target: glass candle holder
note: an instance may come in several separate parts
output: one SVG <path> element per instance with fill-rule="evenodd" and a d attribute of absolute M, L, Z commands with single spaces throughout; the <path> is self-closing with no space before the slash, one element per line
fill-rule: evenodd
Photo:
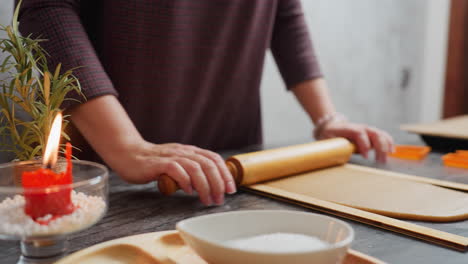
<path fill-rule="evenodd" d="M 43 165 L 37 161 L 15 162 L 0 164 L 0 239 L 20 241 L 21 255 L 18 263 L 53 263 L 65 254 L 67 247 L 67 237 L 71 234 L 89 228 L 101 219 L 107 211 L 108 199 L 108 169 L 104 166 L 95 162 L 73 160 L 72 165 L 73 183 L 43 187 L 30 187 L 24 188 L 21 182 L 21 176 L 26 171 L 35 171 Z M 53 170 L 59 173 L 66 168 L 66 161 L 59 160 Z M 31 217 L 30 211 L 39 212 L 40 217 Z M 65 204 L 69 210 L 61 210 Z"/>

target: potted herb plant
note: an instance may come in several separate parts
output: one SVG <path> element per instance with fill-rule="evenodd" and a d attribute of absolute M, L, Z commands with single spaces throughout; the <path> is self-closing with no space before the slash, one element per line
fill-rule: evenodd
<path fill-rule="evenodd" d="M 76 100 L 66 96 L 72 91 L 82 95 L 79 82 L 70 69 L 63 72 L 59 63 L 52 73 L 48 68 L 47 59 L 47 53 L 41 48 L 40 43 L 46 40 L 20 35 L 18 28 L 18 17 L 20 2 L 14 12 L 12 24 L 0 29 L 6 32 L 6 39 L 0 39 L 0 50 L 6 56 L 0 64 L 0 72 L 7 76 L 5 80 L 0 80 L 0 151 L 13 153 L 16 159 L 20 161 L 38 159 L 45 149 L 47 139 L 55 115 L 62 110 L 62 104 L 68 100 Z M 65 115 L 62 127 L 66 127 L 68 121 Z M 69 141 L 68 135 L 62 131 L 62 136 Z"/>

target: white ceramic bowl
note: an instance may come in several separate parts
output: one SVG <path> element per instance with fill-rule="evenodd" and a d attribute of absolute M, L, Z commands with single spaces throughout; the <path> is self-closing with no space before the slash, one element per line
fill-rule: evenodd
<path fill-rule="evenodd" d="M 346 254 L 348 248 L 354 237 L 354 231 L 347 223 L 327 216 L 304 212 L 280 210 L 258 210 L 254 211 L 240 211 L 212 214 L 191 218 L 178 222 L 176 227 L 186 243 L 202 257 L 210 263 L 221 264 L 247 264 L 252 263 L 287 264 L 309 264 L 313 263 L 326 264 L 333 264 L 340 263 Z M 291 233 L 314 236 L 330 244 L 330 246 L 324 249 L 292 252 L 285 253 L 248 250 L 243 250 L 227 246 L 225 241 L 272 233 Z"/>

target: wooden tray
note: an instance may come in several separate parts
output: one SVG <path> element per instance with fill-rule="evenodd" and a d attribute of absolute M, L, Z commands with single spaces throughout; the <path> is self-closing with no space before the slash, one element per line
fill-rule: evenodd
<path fill-rule="evenodd" d="M 464 115 L 429 123 L 415 124 L 410 124 L 402 125 L 400 129 L 413 133 L 419 134 L 423 140 L 435 150 L 440 151 L 453 151 L 459 149 L 468 149 L 468 115 Z"/>
<path fill-rule="evenodd" d="M 56 264 L 70 264 L 74 263 L 87 264 L 94 263 L 107 264 L 113 263 L 128 264 L 132 263 L 145 264 L 208 264 L 197 255 L 187 246 L 179 235 L 177 231 L 161 231 L 163 232 L 146 233 L 117 239 L 101 243 L 82 250 L 72 254 L 56 262 Z M 350 249 L 343 264 L 384 264 L 384 262 Z"/>
<path fill-rule="evenodd" d="M 410 124 L 402 125 L 400 129 L 410 132 L 424 135 L 450 138 L 454 138 L 468 140 L 468 115 L 464 115 L 429 123 L 414 124 Z"/>

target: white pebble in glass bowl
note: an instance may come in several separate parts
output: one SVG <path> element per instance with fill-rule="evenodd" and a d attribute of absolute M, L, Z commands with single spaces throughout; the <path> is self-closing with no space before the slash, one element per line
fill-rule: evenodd
<path fill-rule="evenodd" d="M 18 264 L 46 264 L 56 262 L 66 251 L 68 242 L 67 237 L 71 234 L 87 229 L 99 221 L 105 214 L 107 209 L 108 181 L 108 170 L 105 166 L 93 162 L 74 160 L 72 169 L 73 183 L 66 185 L 56 185 L 44 187 L 37 187 L 23 188 L 21 182 L 22 174 L 18 174 L 18 169 L 24 167 L 34 170 L 42 165 L 39 161 L 33 161 L 17 162 L 0 164 L 0 240 L 21 240 L 21 254 Z M 46 200 L 49 207 L 53 207 L 63 204 L 56 194 L 68 194 L 75 210 L 68 214 L 54 216 L 47 214 L 34 220 L 25 212 L 26 200 L 27 195 L 36 201 L 34 208 L 39 208 Z M 66 168 L 65 161 L 58 161 L 57 168 Z"/>
<path fill-rule="evenodd" d="M 304 212 L 280 210 L 258 210 L 256 211 L 238 211 L 206 215 L 187 219 L 178 223 L 177 228 L 185 241 L 199 255 L 210 263 L 235 264 L 265 263 L 274 264 L 308 264 L 312 263 L 331 264 L 341 263 L 354 237 L 354 232 L 348 224 L 338 219 L 322 215 Z"/>

